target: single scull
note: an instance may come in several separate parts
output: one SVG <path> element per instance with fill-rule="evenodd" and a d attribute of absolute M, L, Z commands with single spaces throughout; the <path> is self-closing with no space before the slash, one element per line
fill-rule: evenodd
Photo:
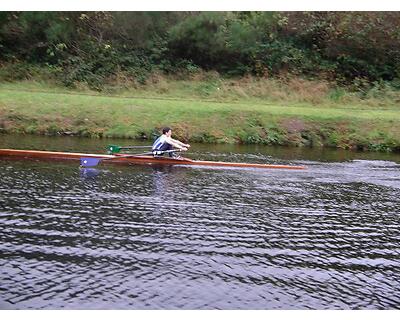
<path fill-rule="evenodd" d="M 208 161 L 194 160 L 186 158 L 182 158 L 176 159 L 168 157 L 157 157 L 145 155 L 119 154 L 108 155 L 104 154 L 90 154 L 82 153 L 62 152 L 48 151 L 26 150 L 4 149 L 0 149 L 0 157 L 7 157 L 30 158 L 48 159 L 71 160 L 79 160 L 82 158 L 100 158 L 104 160 L 109 160 L 106 162 L 118 163 L 141 164 L 173 165 L 205 166 L 218 167 L 234 167 L 249 168 L 272 169 L 289 169 L 296 170 L 307 169 L 303 166 L 293 165 L 263 164 L 251 163 L 218 162 L 220 161 Z"/>

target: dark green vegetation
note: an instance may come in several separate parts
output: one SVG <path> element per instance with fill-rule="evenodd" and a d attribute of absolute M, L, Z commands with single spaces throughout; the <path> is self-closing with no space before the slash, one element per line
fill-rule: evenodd
<path fill-rule="evenodd" d="M 388 82 L 395 87 L 400 86 L 400 12 L 188 12 L 1 12 L 0 17 L 0 56 L 3 66 L 0 76 L 4 79 L 24 79 L 36 76 L 40 73 L 38 66 L 45 66 L 46 73 L 69 87 L 84 82 L 93 89 L 101 89 L 107 84 L 123 79 L 143 84 L 154 71 L 183 75 L 194 73 L 200 69 L 216 71 L 224 75 L 234 76 L 253 75 L 263 77 L 290 76 L 294 75 L 328 80 L 341 84 L 351 85 L 356 89 L 364 89 L 375 82 Z"/>
<path fill-rule="evenodd" d="M 327 146 L 365 150 L 400 151 L 399 113 L 400 86 L 400 12 L 121 12 L 0 12 L 0 131 L 41 134 L 69 134 L 98 137 L 140 137 L 150 139 L 164 124 L 173 126 L 178 137 L 190 141 L 312 146 Z"/>

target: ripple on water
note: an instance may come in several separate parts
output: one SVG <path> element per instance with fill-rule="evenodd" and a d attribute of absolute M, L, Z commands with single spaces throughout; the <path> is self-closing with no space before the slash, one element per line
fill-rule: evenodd
<path fill-rule="evenodd" d="M 55 309 L 59 308 L 82 309 L 377 309 L 398 308 L 400 304 L 399 241 L 400 174 L 397 165 L 390 162 L 358 161 L 343 163 L 309 163 L 309 170 L 298 172 L 279 170 L 217 170 L 198 168 L 171 167 L 163 169 L 137 166 L 100 168 L 89 176 L 81 172 L 73 165 L 61 163 L 52 164 L 0 161 L 0 186 L 0 257 L 2 302 L 7 308 L 28 309 Z"/>

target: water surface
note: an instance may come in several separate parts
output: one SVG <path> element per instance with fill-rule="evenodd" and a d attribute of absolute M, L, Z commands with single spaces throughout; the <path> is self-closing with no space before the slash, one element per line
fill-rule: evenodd
<path fill-rule="evenodd" d="M 129 166 L 105 164 L 89 169 L 80 169 L 75 161 L 0 160 L 0 308 L 5 309 L 398 309 L 400 305 L 400 231 L 400 164 L 399 155 L 350 153 L 346 151 L 226 146 L 194 146 L 191 158 L 268 163 L 303 164 L 309 168 L 305 171 L 210 168 L 175 166 L 158 167 L 134 165 Z M 122 145 L 128 141 L 58 138 L 0 136 L 0 146 L 16 148 L 98 152 L 109 142 Z"/>

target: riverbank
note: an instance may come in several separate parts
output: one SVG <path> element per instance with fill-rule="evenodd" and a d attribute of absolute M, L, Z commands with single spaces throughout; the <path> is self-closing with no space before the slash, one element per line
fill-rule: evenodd
<path fill-rule="evenodd" d="M 156 86 L 108 93 L 108 94 L 85 90 L 72 90 L 33 82 L 7 83 L 0 84 L 0 132 L 48 135 L 70 135 L 94 137 L 133 138 L 153 140 L 163 126 L 167 125 L 173 127 L 175 136 L 182 140 L 194 142 L 256 144 L 298 146 L 324 146 L 350 149 L 400 152 L 400 105 L 378 99 L 365 101 L 343 97 L 335 101 L 319 98 L 317 93 L 301 97 L 301 90 L 291 93 L 292 98 L 280 99 L 276 96 L 244 93 L 240 95 L 238 90 L 229 91 L 229 85 L 220 82 L 211 87 L 209 82 L 175 82 L 174 84 L 158 82 Z M 252 87 L 261 89 L 260 83 L 253 83 Z"/>

